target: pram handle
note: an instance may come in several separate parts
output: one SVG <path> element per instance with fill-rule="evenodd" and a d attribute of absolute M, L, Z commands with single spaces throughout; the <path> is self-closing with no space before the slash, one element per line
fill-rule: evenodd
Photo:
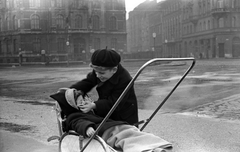
<path fill-rule="evenodd" d="M 83 152 L 84 150 L 94 137 L 98 134 L 99 130 L 103 127 L 103 125 L 109 118 L 119 104 L 122 100 L 137 78 L 144 69 L 151 64 L 158 61 L 193 61 L 192 63 L 182 77 L 177 83 L 174 87 L 166 97 L 157 108 L 149 118 L 143 121 L 144 123 L 140 130 L 142 131 L 155 115 L 167 100 L 172 94 L 182 81 L 195 65 L 195 58 L 191 58 L 193 57 L 189 58 L 155 58 L 148 61 L 143 65 L 140 68 L 124 90 L 115 103 L 106 116 L 100 124 L 93 135 L 94 136 L 91 136 L 89 140 L 80 152 Z"/>

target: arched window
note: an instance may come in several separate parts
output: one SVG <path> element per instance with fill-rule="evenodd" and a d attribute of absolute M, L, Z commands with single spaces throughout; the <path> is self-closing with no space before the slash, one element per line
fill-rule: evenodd
<path fill-rule="evenodd" d="M 117 28 L 117 22 L 116 17 L 112 16 L 110 19 L 110 30 L 116 30 Z"/>
<path fill-rule="evenodd" d="M 75 28 L 82 28 L 83 26 L 82 16 L 80 15 L 76 15 L 75 22 Z"/>
<path fill-rule="evenodd" d="M 224 26 L 224 18 L 219 18 L 218 22 L 219 28 L 225 27 Z"/>
<path fill-rule="evenodd" d="M 93 29 L 96 30 L 100 29 L 100 23 L 99 16 L 95 15 L 93 17 Z"/>
<path fill-rule="evenodd" d="M 64 20 L 62 15 L 58 15 L 57 14 L 56 23 L 57 28 L 63 28 L 64 26 Z"/>
<path fill-rule="evenodd" d="M 38 15 L 35 14 L 31 16 L 31 29 L 39 29 L 40 28 L 39 24 L 40 26 L 40 19 Z"/>

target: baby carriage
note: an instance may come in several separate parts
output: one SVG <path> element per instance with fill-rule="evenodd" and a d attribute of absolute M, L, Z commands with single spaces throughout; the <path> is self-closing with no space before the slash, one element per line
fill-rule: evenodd
<path fill-rule="evenodd" d="M 84 138 L 73 131 L 66 131 L 64 124 L 65 120 L 65 116 L 61 109 L 61 108 L 58 102 L 56 102 L 56 110 L 59 133 L 59 136 L 53 136 L 48 139 L 48 141 L 55 140 L 53 139 L 58 139 L 59 141 L 59 152 L 84 152 L 82 151 L 89 152 L 95 151 L 102 152 L 120 152 L 107 145 L 103 139 L 97 135 L 98 132 L 106 121 L 108 120 L 110 116 L 116 108 L 135 81 L 140 74 L 147 66 L 152 65 L 157 62 L 166 61 L 170 62 L 171 61 L 192 61 L 192 63 L 181 78 L 179 80 L 173 88 L 165 98 L 159 105 L 148 119 L 139 121 L 137 125 L 141 125 L 140 131 L 142 131 L 152 119 L 159 110 L 163 105 L 176 89 L 183 80 L 195 65 L 195 59 L 193 58 L 156 58 L 150 60 L 143 65 L 137 72 L 133 78 L 129 83 L 116 102 L 112 108 L 108 113 L 96 130 L 94 135 L 89 138 Z M 61 89 L 58 91 L 62 91 Z"/>

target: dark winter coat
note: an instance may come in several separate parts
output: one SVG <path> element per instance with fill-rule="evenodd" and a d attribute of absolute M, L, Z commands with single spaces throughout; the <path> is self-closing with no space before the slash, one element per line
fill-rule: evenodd
<path fill-rule="evenodd" d="M 65 122 L 67 132 L 69 130 L 73 130 L 77 132 L 79 134 L 85 136 L 83 137 L 87 137 L 86 132 L 88 127 L 92 127 L 96 130 L 97 128 L 103 120 L 103 118 L 93 114 L 92 112 L 86 113 L 82 113 L 80 110 L 79 112 L 70 114 L 67 118 Z M 103 136 L 101 135 L 109 128 L 114 126 L 123 124 L 127 124 L 126 122 L 120 121 L 115 121 L 108 119 L 104 124 L 103 126 L 98 133 L 99 136 Z"/>
<path fill-rule="evenodd" d="M 88 93 L 93 88 L 97 85 L 96 89 L 98 93 L 99 98 L 96 102 L 95 100 L 96 108 L 97 109 L 94 109 L 95 114 L 96 114 L 101 117 L 105 117 L 117 100 L 131 80 L 132 78 L 127 70 L 120 65 L 122 64 L 119 64 L 117 72 L 113 75 L 110 79 L 103 83 L 98 79 L 94 70 L 88 74 L 86 78 L 72 85 L 70 88 L 75 88 L 75 89 L 83 91 L 84 93 Z M 110 119 L 118 121 L 125 121 L 132 125 L 133 125 L 138 122 L 138 112 L 137 99 L 135 94 L 134 87 L 132 86 L 127 93 L 121 102 L 115 110 L 110 117 Z"/>

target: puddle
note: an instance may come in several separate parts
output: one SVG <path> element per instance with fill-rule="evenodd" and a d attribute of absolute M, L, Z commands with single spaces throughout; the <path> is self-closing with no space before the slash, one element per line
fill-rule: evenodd
<path fill-rule="evenodd" d="M 34 127 L 29 125 L 21 125 L 13 123 L 4 122 L 0 122 L 0 128 L 11 132 L 17 132 L 28 131 L 28 132 L 33 130 Z"/>
<path fill-rule="evenodd" d="M 13 101 L 15 102 L 25 104 L 38 105 L 54 106 L 56 104 L 54 103 L 44 101 L 30 100 L 31 101 L 27 100 L 23 100 L 21 101 Z"/>

